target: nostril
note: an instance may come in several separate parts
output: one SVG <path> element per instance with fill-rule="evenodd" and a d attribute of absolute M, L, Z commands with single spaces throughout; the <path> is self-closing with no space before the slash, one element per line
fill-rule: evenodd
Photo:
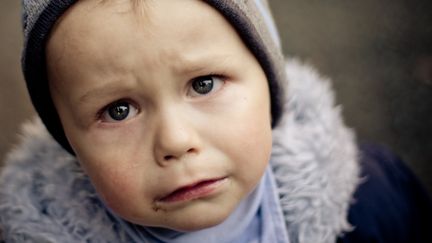
<path fill-rule="evenodd" d="M 196 150 L 193 148 L 192 148 L 188 150 L 187 153 L 194 153 Z"/>
<path fill-rule="evenodd" d="M 163 157 L 165 161 L 173 160 L 174 159 L 182 156 L 184 154 L 182 154 L 178 156 L 172 155 L 167 155 Z M 196 151 L 196 149 L 192 148 L 189 149 L 185 152 L 188 153 L 195 153 Z"/>

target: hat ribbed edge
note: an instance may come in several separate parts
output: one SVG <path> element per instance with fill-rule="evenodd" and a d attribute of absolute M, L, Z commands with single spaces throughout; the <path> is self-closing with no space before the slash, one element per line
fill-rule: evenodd
<path fill-rule="evenodd" d="M 57 20 L 76 0 L 62 0 L 60 1 L 53 1 L 49 2 L 45 9 L 41 12 L 39 17 L 33 25 L 32 29 L 28 33 L 26 45 L 22 57 L 22 66 L 24 75 L 31 99 L 36 110 L 50 133 L 66 150 L 72 154 L 74 153 L 68 142 L 63 130 L 58 114 L 53 103 L 49 89 L 49 85 L 47 75 L 46 66 L 45 45 L 52 28 Z"/>

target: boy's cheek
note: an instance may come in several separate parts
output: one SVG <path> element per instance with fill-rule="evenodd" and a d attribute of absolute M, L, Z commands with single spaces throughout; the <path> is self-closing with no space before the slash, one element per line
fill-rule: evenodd
<path fill-rule="evenodd" d="M 233 148 L 231 148 L 242 152 L 237 154 L 238 167 L 240 171 L 250 171 L 244 175 L 248 179 L 255 180 L 255 183 L 260 181 L 256 179 L 261 177 L 270 159 L 272 142 L 271 141 L 271 130 L 265 126 L 258 128 L 255 125 L 254 121 L 250 121 L 241 133 L 239 133 L 238 145 Z M 235 153 L 234 151 L 231 153 Z"/>
<path fill-rule="evenodd" d="M 142 183 L 141 179 L 145 177 L 139 173 L 148 169 L 151 158 L 146 145 L 136 139 L 138 133 L 110 132 L 101 133 L 99 132 L 76 132 L 70 141 L 81 164 L 85 171 L 91 178 L 93 183 L 97 184 L 101 188 L 107 188 L 109 191 L 111 187 L 113 191 L 120 189 L 120 191 L 127 192 L 129 188 L 133 188 Z"/>
<path fill-rule="evenodd" d="M 66 134 L 70 142 L 76 153 L 94 154 L 98 157 L 106 156 L 111 158 L 117 154 L 120 154 L 123 159 L 134 156 L 141 152 L 144 148 L 148 147 L 145 132 L 145 126 L 138 126 L 131 123 L 129 125 L 104 127 L 97 125 L 86 127 L 81 127 L 78 125 L 72 124 L 69 129 L 65 128 Z"/>
<path fill-rule="evenodd" d="M 125 158 L 123 155 L 107 153 L 106 154 L 95 157 L 95 155 L 84 154 L 78 158 L 85 172 L 89 177 L 98 194 L 111 210 L 127 215 L 131 213 L 135 208 L 150 207 L 146 195 L 150 195 L 148 187 L 145 186 L 149 184 L 146 180 L 147 177 L 144 172 L 150 170 L 143 161 L 133 157 Z"/>
<path fill-rule="evenodd" d="M 272 143 L 272 134 L 268 102 L 266 99 L 257 99 L 255 95 L 242 97 L 240 102 L 235 105 L 227 116 L 219 124 L 224 124 L 217 130 L 218 136 L 215 136 L 222 151 L 230 156 L 239 171 L 249 171 L 242 175 L 244 180 L 248 180 L 248 184 L 257 182 L 261 176 L 270 158 Z"/>
<path fill-rule="evenodd" d="M 118 211 L 120 206 L 125 206 L 126 202 L 130 203 L 135 201 L 136 191 L 139 191 L 139 187 L 142 183 L 141 181 L 137 181 L 136 178 L 140 178 L 130 172 L 122 171 L 113 168 L 111 169 L 101 169 L 96 171 L 86 171 L 95 187 L 97 192 L 102 198 L 109 208 Z"/>

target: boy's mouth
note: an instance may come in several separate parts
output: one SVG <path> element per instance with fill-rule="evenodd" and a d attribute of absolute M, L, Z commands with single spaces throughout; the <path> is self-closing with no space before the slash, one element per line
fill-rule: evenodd
<path fill-rule="evenodd" d="M 180 187 L 172 192 L 156 200 L 162 203 L 170 203 L 188 201 L 209 196 L 215 192 L 227 179 L 227 177 L 221 177 L 223 178 L 218 178 L 200 181 L 196 183 L 192 183 L 192 184 Z"/>

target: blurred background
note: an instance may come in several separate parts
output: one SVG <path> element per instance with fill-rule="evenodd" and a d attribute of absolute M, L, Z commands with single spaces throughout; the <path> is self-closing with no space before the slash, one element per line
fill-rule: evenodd
<path fill-rule="evenodd" d="M 269 0 L 283 41 L 285 55 L 297 57 L 316 66 L 321 73 L 331 78 L 336 92 L 338 103 L 342 104 L 344 117 L 348 125 L 356 130 L 359 141 L 385 144 L 402 157 L 432 193 L 432 0 L 370 0 L 356 1 L 334 0 L 321 1 L 317 0 Z M 20 68 L 20 54 L 22 46 L 22 36 L 20 22 L 20 0 L 3 0 L 0 10 L 0 104 L 2 132 L 0 139 L 0 162 L 18 140 L 17 133 L 22 122 L 35 115 L 27 94 Z"/>

